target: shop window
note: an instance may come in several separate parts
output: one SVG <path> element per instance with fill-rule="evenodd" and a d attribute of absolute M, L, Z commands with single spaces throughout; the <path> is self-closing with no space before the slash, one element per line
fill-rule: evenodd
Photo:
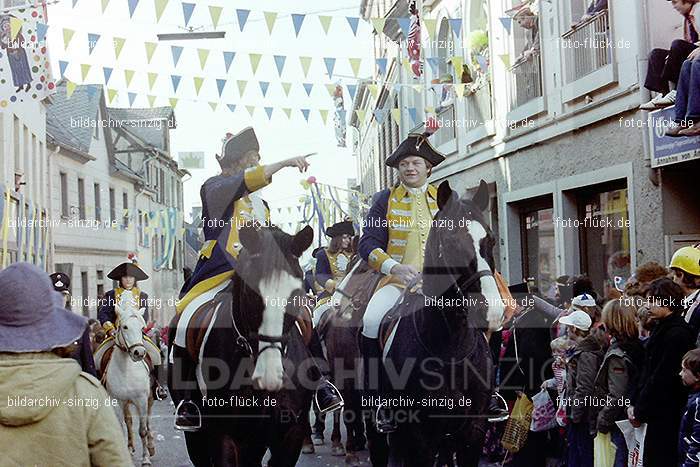
<path fill-rule="evenodd" d="M 553 212 L 551 198 L 530 204 L 521 211 L 521 239 L 523 274 L 523 279 L 534 280 L 534 285 L 542 295 L 552 298 L 556 280 L 556 266 Z"/>

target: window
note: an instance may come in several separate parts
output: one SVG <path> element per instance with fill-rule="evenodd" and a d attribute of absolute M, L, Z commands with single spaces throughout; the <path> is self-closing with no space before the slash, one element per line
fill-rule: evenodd
<path fill-rule="evenodd" d="M 579 231 L 581 270 L 589 276 L 596 291 L 606 297 L 615 284 L 622 285 L 630 276 L 630 228 L 628 214 L 628 204 L 626 182 L 621 181 L 614 183 L 601 185 L 582 191 L 578 195 L 579 221 L 582 226 Z"/>
<path fill-rule="evenodd" d="M 159 170 L 160 175 L 159 186 L 159 202 L 162 204 L 166 203 L 165 202 L 165 172 L 161 167 Z"/>
<path fill-rule="evenodd" d="M 137 236 L 139 245 L 143 246 L 144 245 L 144 241 L 143 236 L 144 235 L 143 228 L 143 214 L 141 210 L 138 210 L 137 215 L 138 216 L 137 223 Z"/>
<path fill-rule="evenodd" d="M 112 187 L 109 190 L 109 195 L 110 223 L 114 224 L 113 223 L 116 221 L 116 208 L 115 195 L 115 191 Z"/>
<path fill-rule="evenodd" d="M 525 279 L 534 279 L 535 285 L 541 294 L 549 296 L 556 281 L 555 245 L 552 202 L 550 197 L 528 203 L 521 211 L 520 219 L 521 225 L 521 238 L 523 273 Z"/>
<path fill-rule="evenodd" d="M 85 196 L 84 179 L 78 177 L 78 187 L 79 219 L 86 219 L 85 204 Z"/>
<path fill-rule="evenodd" d="M 68 187 L 67 174 L 63 172 L 60 173 L 61 195 L 61 217 L 69 217 Z"/>
<path fill-rule="evenodd" d="M 99 222 L 101 222 L 102 218 L 101 217 L 101 205 L 100 184 L 95 182 L 94 187 L 94 193 L 95 215 L 95 220 Z"/>
<path fill-rule="evenodd" d="M 104 274 L 103 270 L 97 270 L 96 273 L 97 280 L 96 295 L 98 301 L 99 301 L 103 298 L 104 294 Z"/>
<path fill-rule="evenodd" d="M 81 275 L 81 285 L 82 289 L 81 290 L 82 298 L 81 309 L 84 316 L 87 317 L 89 316 L 88 297 L 88 273 L 82 270 Z"/>
<path fill-rule="evenodd" d="M 122 200 L 123 210 L 123 220 L 122 224 L 125 228 L 128 227 L 129 223 L 128 206 L 128 196 L 127 192 L 123 192 Z"/>
<path fill-rule="evenodd" d="M 521 13 L 516 15 L 512 23 L 512 43 L 510 87 L 511 98 L 510 109 L 516 108 L 542 95 L 541 61 L 540 54 L 540 27 L 538 15 L 527 8 Z M 520 3 L 516 0 L 513 0 L 513 6 Z"/>
<path fill-rule="evenodd" d="M 149 216 L 147 215 L 143 217 L 145 218 L 144 226 L 144 246 L 149 247 L 150 245 L 150 241 L 149 220 Z"/>

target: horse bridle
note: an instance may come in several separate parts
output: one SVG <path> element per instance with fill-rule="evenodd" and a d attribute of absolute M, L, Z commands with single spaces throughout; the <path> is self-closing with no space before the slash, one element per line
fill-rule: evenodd
<path fill-rule="evenodd" d="M 133 349 L 139 347 L 143 347 L 145 350 L 145 345 L 142 343 L 136 343 L 128 346 L 122 332 L 122 324 L 129 320 L 134 318 L 138 319 L 138 316 L 133 315 L 128 317 L 124 320 L 120 322 L 115 335 L 114 341 L 116 346 L 121 350 L 130 354 Z"/>

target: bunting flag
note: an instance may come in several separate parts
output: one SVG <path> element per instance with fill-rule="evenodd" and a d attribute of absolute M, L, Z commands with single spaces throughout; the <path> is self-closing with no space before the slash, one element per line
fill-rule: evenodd
<path fill-rule="evenodd" d="M 176 68 L 177 66 L 183 51 L 183 47 L 179 46 L 171 46 L 171 50 L 174 67 Z"/>
<path fill-rule="evenodd" d="M 362 59 L 360 58 L 348 58 L 349 62 L 355 78 L 357 78 L 359 74 L 359 70 L 361 65 Z"/>
<path fill-rule="evenodd" d="M 273 107 L 264 107 L 264 109 L 268 117 L 268 120 L 271 120 L 273 109 Z"/>
<path fill-rule="evenodd" d="M 283 108 L 282 110 L 286 115 L 288 119 L 291 119 L 291 108 Z"/>
<path fill-rule="evenodd" d="M 318 18 L 320 22 L 325 34 L 328 35 L 329 29 L 333 16 L 319 15 Z"/>
<path fill-rule="evenodd" d="M 189 22 L 191 18 L 195 7 L 195 3 L 187 3 L 183 2 L 182 4 L 184 19 L 185 26 L 188 26 Z"/>
<path fill-rule="evenodd" d="M 507 16 L 508 17 L 500 17 L 499 19 L 502 25 L 510 35 L 511 32 L 512 26 L 512 18 Z"/>
<path fill-rule="evenodd" d="M 217 112 L 216 111 L 218 107 L 218 102 L 212 102 L 214 101 L 210 102 L 209 101 L 209 105 L 213 112 Z"/>
<path fill-rule="evenodd" d="M 455 92 L 458 98 L 463 99 L 466 86 L 466 84 L 464 83 L 458 83 L 454 85 Z"/>
<path fill-rule="evenodd" d="M 116 58 L 118 60 L 121 53 L 123 49 L 125 42 L 126 39 L 117 37 L 114 37 L 113 40 L 115 56 L 115 60 Z"/>
<path fill-rule="evenodd" d="M 296 36 L 298 37 L 303 23 L 306 15 L 302 14 L 292 14 L 291 16 Z"/>
<path fill-rule="evenodd" d="M 66 80 L 66 99 L 70 99 L 74 92 L 76 88 L 76 83 L 73 82 L 69 80 Z"/>
<path fill-rule="evenodd" d="M 242 97 L 243 97 L 247 85 L 247 81 L 245 80 L 239 80 L 237 81 L 237 85 L 239 92 L 239 96 Z"/>
<path fill-rule="evenodd" d="M 223 54 L 226 72 L 227 73 L 228 73 L 231 65 L 235 57 L 236 53 L 237 52 L 224 51 Z"/>
<path fill-rule="evenodd" d="M 236 9 L 236 11 L 239 27 L 241 32 L 243 32 L 244 27 L 248 19 L 250 12 L 250 10 L 242 9 Z"/>
<path fill-rule="evenodd" d="M 439 62 L 440 58 L 438 57 L 430 57 L 426 59 L 431 69 L 433 75 L 437 75 L 438 73 Z"/>
<path fill-rule="evenodd" d="M 37 39 L 39 43 L 45 42 L 46 38 L 47 31 L 49 26 L 47 24 L 41 23 L 37 23 Z"/>
<path fill-rule="evenodd" d="M 312 57 L 304 56 L 300 56 L 299 59 L 303 72 L 305 79 L 308 75 L 309 69 L 312 61 Z"/>
<path fill-rule="evenodd" d="M 196 93 L 196 95 L 199 95 L 204 79 L 203 77 L 193 77 L 194 84 Z"/>
<path fill-rule="evenodd" d="M 410 107 L 412 108 L 408 108 L 408 112 L 413 124 L 417 123 L 417 109 L 414 107 Z"/>
<path fill-rule="evenodd" d="M 155 0 L 155 4 L 156 22 L 159 22 L 169 1 L 170 0 Z"/>
<path fill-rule="evenodd" d="M 379 68 L 379 74 L 382 75 L 386 75 L 386 68 L 388 63 L 388 59 L 386 58 L 378 58 L 380 59 L 376 59 L 376 63 L 378 68 Z"/>
<path fill-rule="evenodd" d="M 336 60 L 336 58 L 328 57 L 323 59 L 324 60 L 329 78 L 332 79 L 333 77 L 333 71 L 335 66 Z"/>
<path fill-rule="evenodd" d="M 135 73 L 135 72 L 136 71 L 132 70 L 125 69 L 124 72 L 126 85 L 127 89 L 129 87 Z"/>
<path fill-rule="evenodd" d="M 437 19 L 433 18 L 423 18 L 423 22 L 426 28 L 429 38 L 435 40 L 436 38 L 435 34 L 436 34 Z"/>
<path fill-rule="evenodd" d="M 288 98 L 292 83 L 286 82 L 282 82 L 281 85 L 286 97 Z"/>
<path fill-rule="evenodd" d="M 137 96 L 137 94 L 132 92 L 129 92 L 128 95 L 129 104 L 130 108 L 134 103 Z"/>
<path fill-rule="evenodd" d="M 148 94 L 147 99 L 149 103 L 149 107 L 152 108 L 154 107 L 154 103 L 155 103 L 156 96 L 150 95 L 149 96 Z"/>
<path fill-rule="evenodd" d="M 75 31 L 71 29 L 63 28 L 63 32 L 64 50 L 68 50 L 69 44 L 74 36 Z M 14 40 L 20 28 L 16 28 L 14 24 L 13 25 L 11 19 L 11 28 L 15 30 L 13 40 Z M 21 20 L 14 19 L 14 21 L 18 21 L 21 27 Z M 13 35 L 12 33 L 11 31 L 11 35 Z"/>
<path fill-rule="evenodd" d="M 255 75 L 257 71 L 262 55 L 260 54 L 249 54 L 250 63 L 253 75 Z"/>
<path fill-rule="evenodd" d="M 118 91 L 115 89 L 107 89 L 108 103 L 112 104 L 115 98 L 118 94 Z"/>
<path fill-rule="evenodd" d="M 479 65 L 480 66 L 483 73 L 486 73 L 488 70 L 488 62 L 487 58 L 480 54 L 479 54 L 477 55 L 476 56 L 476 60 Z"/>
<path fill-rule="evenodd" d="M 383 17 L 379 17 L 377 18 L 373 18 L 372 17 L 371 22 L 375 31 L 378 35 L 382 35 L 385 26 L 386 20 L 387 19 Z"/>
<path fill-rule="evenodd" d="M 59 65 L 60 75 L 62 78 L 65 76 L 65 72 L 67 68 L 68 64 L 68 62 L 64 61 L 59 61 Z"/>
<path fill-rule="evenodd" d="M 325 126 L 327 124 L 328 110 L 324 109 L 319 109 L 319 113 L 322 120 Z"/>
<path fill-rule="evenodd" d="M 277 68 L 278 74 L 281 78 L 286 61 L 286 56 L 278 55 L 274 55 L 273 57 Z"/>
<path fill-rule="evenodd" d="M 214 28 L 217 28 L 223 9 L 223 7 L 217 6 L 209 6 L 209 11 L 212 22 Z"/>
<path fill-rule="evenodd" d="M 173 88 L 175 93 L 176 93 L 182 78 L 180 75 L 171 75 L 171 79 Z"/>
<path fill-rule="evenodd" d="M 499 55 L 499 57 L 505 66 L 506 68 L 510 68 L 510 55 L 508 54 L 501 54 L 503 55 Z"/>
<path fill-rule="evenodd" d="M 217 89 L 218 91 L 219 97 L 222 97 L 222 95 L 226 82 L 226 80 L 222 79 L 217 79 L 216 81 L 217 85 Z"/>
<path fill-rule="evenodd" d="M 253 106 L 247 105 L 246 108 L 251 118 L 252 117 L 254 116 L 255 106 Z"/>
<path fill-rule="evenodd" d="M 455 35 L 459 38 L 461 37 L 462 22 L 462 18 L 455 18 L 453 19 L 448 19 L 448 20 L 450 27 Z"/>
<path fill-rule="evenodd" d="M 103 67 L 104 81 L 105 85 L 107 85 L 110 78 L 112 74 L 113 70 L 113 68 L 107 67 Z"/>
<path fill-rule="evenodd" d="M 330 97 L 333 98 L 336 92 L 336 87 L 338 86 L 332 83 L 330 83 L 325 85 Z"/>
<path fill-rule="evenodd" d="M 391 109 L 391 116 L 394 122 L 398 125 L 400 125 L 401 112 L 399 108 L 394 108 L 396 109 Z"/>
<path fill-rule="evenodd" d="M 88 45 L 89 55 L 91 55 L 98 42 L 100 38 L 100 34 L 88 33 Z"/>
<path fill-rule="evenodd" d="M 149 65 L 151 61 L 156 49 L 158 44 L 153 42 L 145 42 L 144 44 L 146 52 L 147 62 Z"/>
<path fill-rule="evenodd" d="M 211 50 L 207 49 L 198 48 L 197 50 L 200 63 L 201 70 L 204 71 L 205 66 L 209 56 L 210 51 Z"/>
<path fill-rule="evenodd" d="M 398 17 L 397 22 L 400 28 L 405 39 L 408 39 L 410 30 L 411 19 L 407 17 L 405 18 L 399 18 Z"/>
<path fill-rule="evenodd" d="M 303 86 L 308 96 L 310 97 L 313 88 L 313 84 L 311 83 L 303 83 Z"/>
<path fill-rule="evenodd" d="M 367 87 L 370 93 L 374 99 L 377 99 L 378 95 L 378 85 L 376 84 L 368 84 Z"/>
<path fill-rule="evenodd" d="M 357 17 L 346 17 L 346 19 L 355 37 L 357 37 L 357 33 L 359 22 L 359 18 Z"/>
<path fill-rule="evenodd" d="M 153 72 L 150 72 L 146 75 L 148 76 L 149 90 L 150 91 L 154 90 L 153 89 L 153 87 L 158 76 L 158 74 Z"/>
<path fill-rule="evenodd" d="M 267 97 L 266 96 L 269 86 L 270 83 L 261 81 L 259 84 L 263 97 Z"/>
<path fill-rule="evenodd" d="M 230 112 L 234 113 L 236 109 L 236 105 L 234 104 L 227 104 L 228 109 L 229 107 Z"/>
<path fill-rule="evenodd" d="M 139 4 L 139 0 L 128 0 L 128 4 L 129 8 L 130 18 L 132 18 L 136 8 L 138 5 Z"/>
<path fill-rule="evenodd" d="M 306 122 L 308 122 L 309 121 L 310 109 L 300 109 L 302 114 L 303 115 Z"/>
<path fill-rule="evenodd" d="M 275 12 L 264 12 L 264 16 L 269 34 L 271 35 L 275 24 L 277 19 L 278 14 Z"/>
<path fill-rule="evenodd" d="M 366 113 L 367 111 L 363 109 L 359 109 L 355 111 L 355 112 L 360 123 L 364 124 L 366 116 Z"/>
<path fill-rule="evenodd" d="M 101 0 L 101 12 L 104 14 L 108 5 L 110 1 L 111 0 Z"/>
<path fill-rule="evenodd" d="M 347 87 L 349 93 L 352 101 L 356 100 L 355 99 L 356 92 L 357 88 L 357 85 L 355 84 L 348 84 Z"/>
<path fill-rule="evenodd" d="M 454 56 L 451 58 L 451 62 L 453 66 L 454 72 L 454 82 L 458 82 L 460 79 L 462 74 L 462 70 L 464 61 L 463 57 L 459 56 Z"/>
<path fill-rule="evenodd" d="M 378 110 L 374 110 L 373 114 L 379 125 L 383 124 L 386 118 L 388 111 L 387 109 L 376 109 Z"/>

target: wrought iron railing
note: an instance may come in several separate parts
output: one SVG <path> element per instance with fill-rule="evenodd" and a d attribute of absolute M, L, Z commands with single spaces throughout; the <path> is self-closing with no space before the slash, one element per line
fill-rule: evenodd
<path fill-rule="evenodd" d="M 612 47 L 610 35 L 608 10 L 604 10 L 562 35 L 561 43 L 564 59 L 566 84 L 570 83 L 595 71 L 611 63 L 612 59 Z"/>
<path fill-rule="evenodd" d="M 450 104 L 450 105 L 440 110 L 437 115 L 437 119 L 439 123 L 439 128 L 432 137 L 432 141 L 435 146 L 440 146 L 453 140 L 456 138 L 456 116 L 454 104 Z"/>
<path fill-rule="evenodd" d="M 511 109 L 516 108 L 534 99 L 542 96 L 542 91 L 541 57 L 538 50 L 533 52 L 527 59 L 523 59 L 515 63 L 510 70 L 510 77 L 511 83 L 510 87 Z"/>

